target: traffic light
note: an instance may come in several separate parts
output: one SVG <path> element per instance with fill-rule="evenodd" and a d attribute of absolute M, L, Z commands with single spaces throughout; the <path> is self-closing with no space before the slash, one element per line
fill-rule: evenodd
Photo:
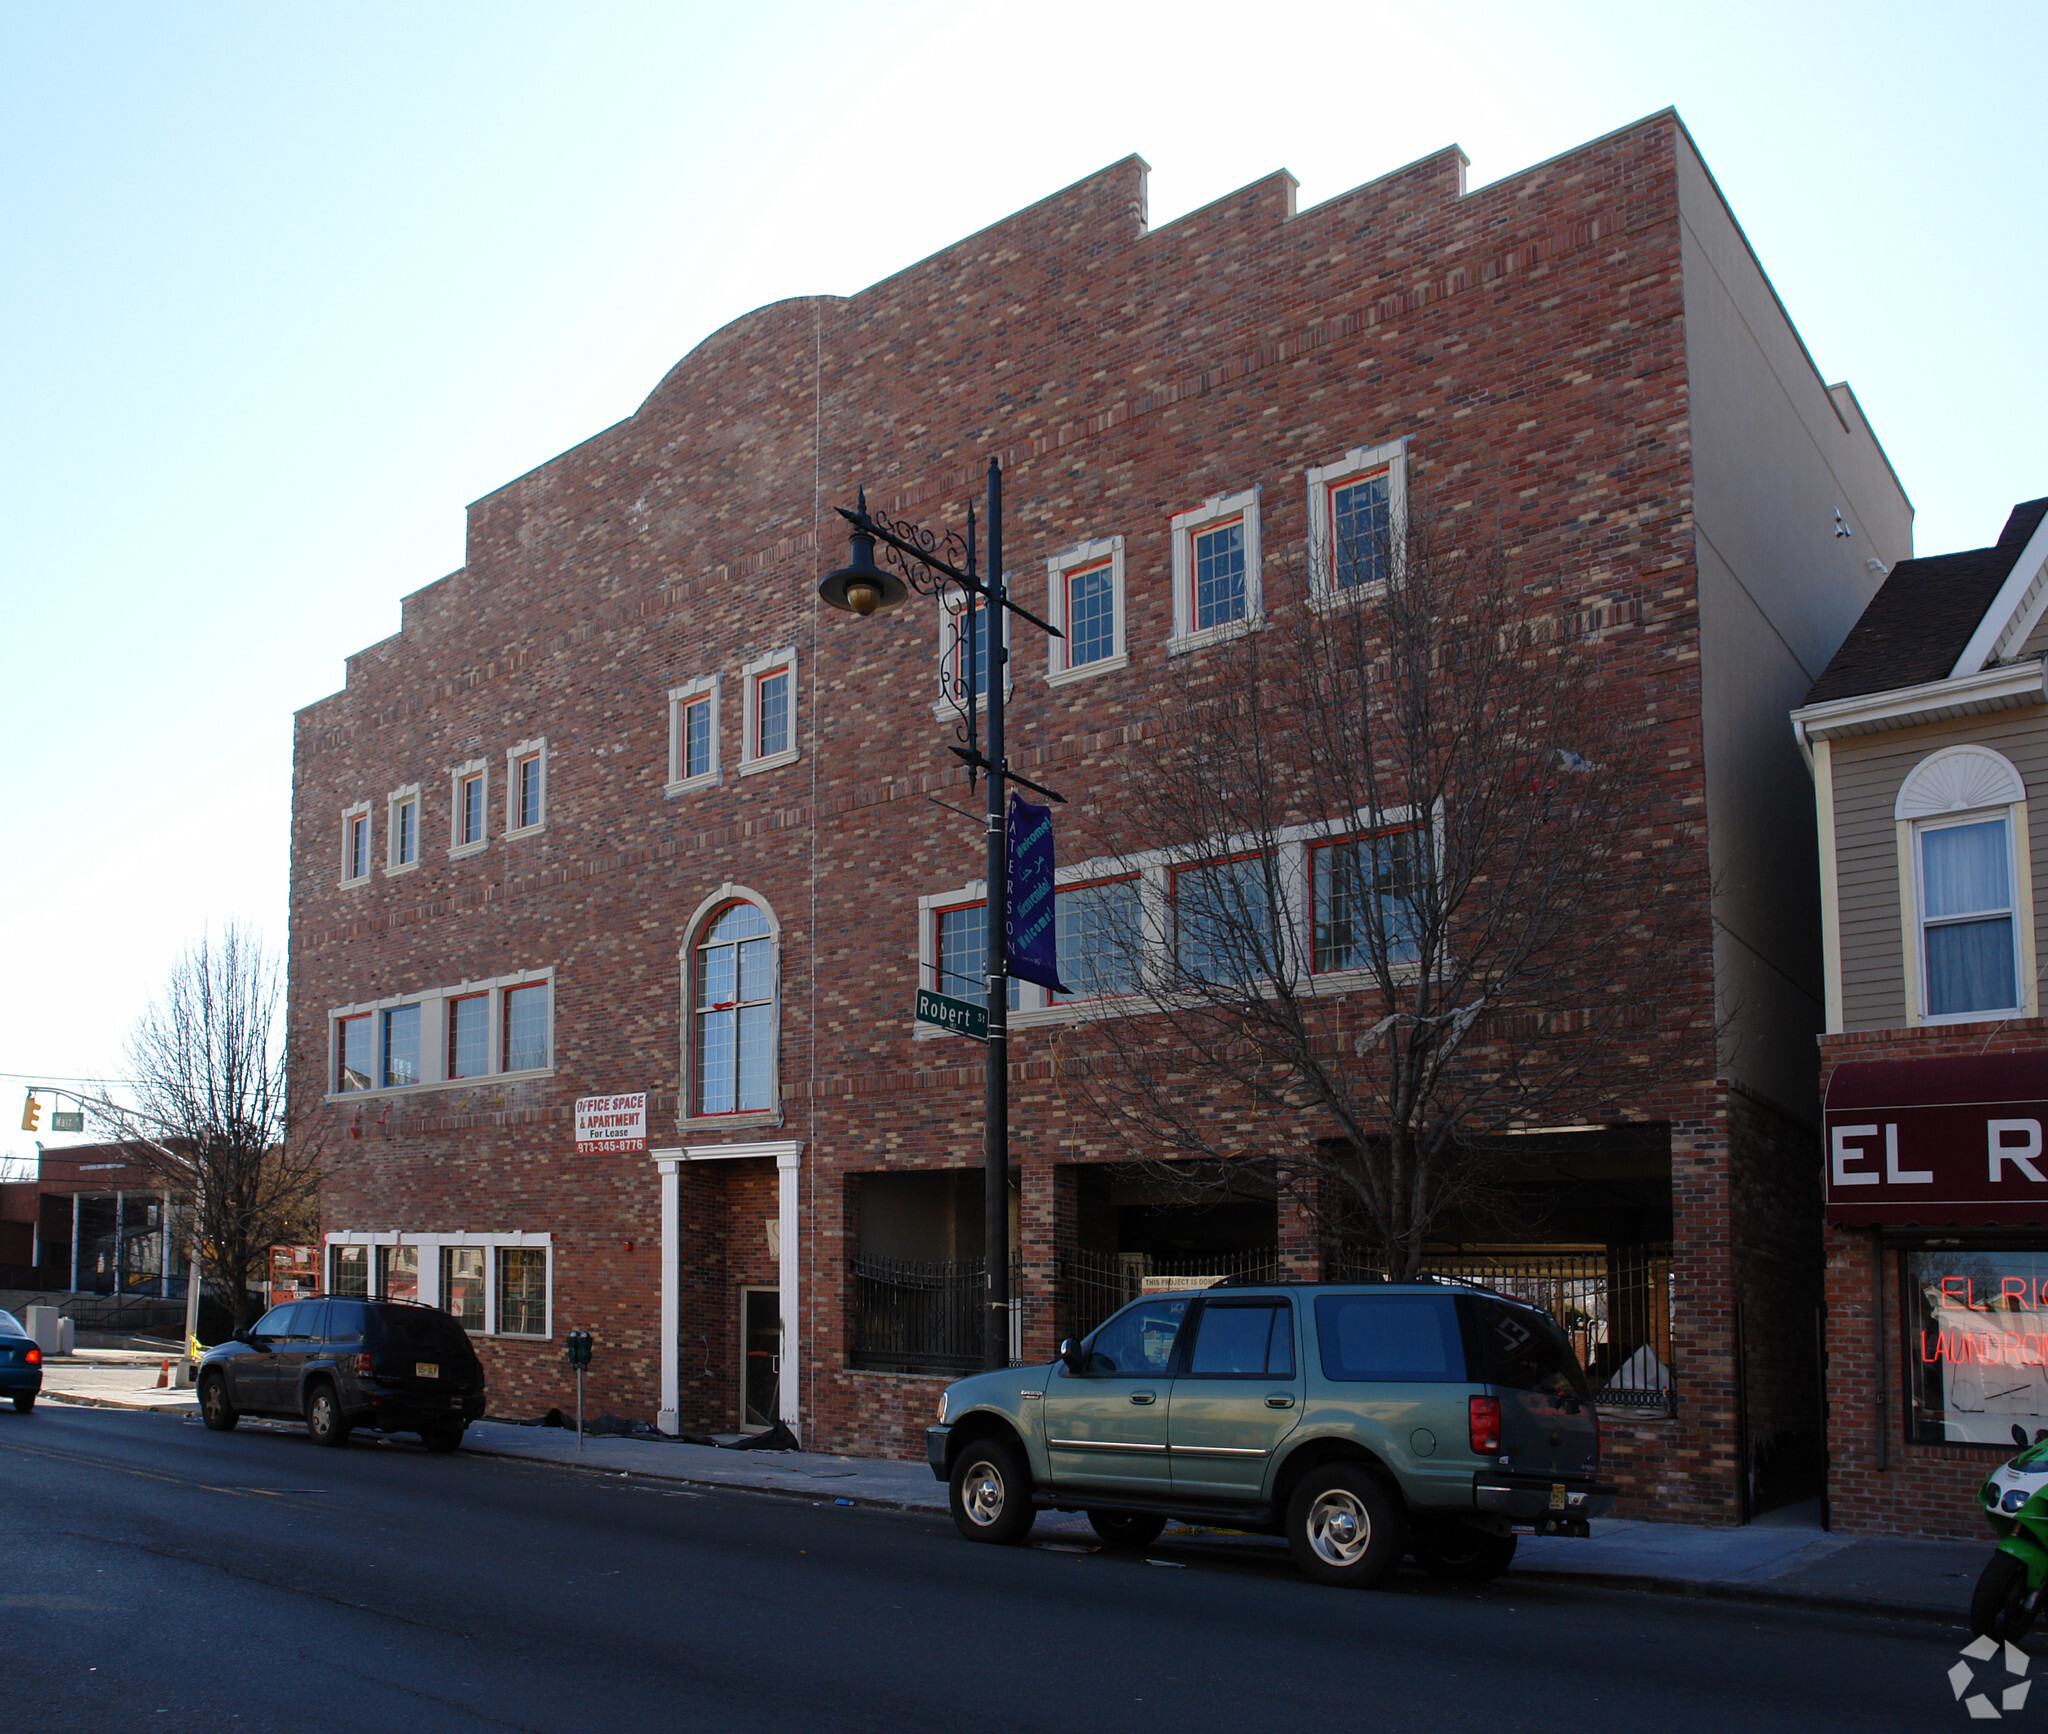
<path fill-rule="evenodd" d="M 569 1331 L 566 1338 L 567 1355 L 570 1365 L 580 1369 L 590 1365 L 592 1358 L 592 1336 L 586 1328 Z"/>
<path fill-rule="evenodd" d="M 32 1089 L 26 1097 L 21 1124 L 21 1129 L 25 1132 L 35 1132 L 39 1130 L 40 1105 Z"/>

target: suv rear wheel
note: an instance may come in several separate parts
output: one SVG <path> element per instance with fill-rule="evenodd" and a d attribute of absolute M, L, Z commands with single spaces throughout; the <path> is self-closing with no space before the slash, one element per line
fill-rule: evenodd
<path fill-rule="evenodd" d="M 216 1372 L 205 1377 L 201 1382 L 199 1398 L 204 1424 L 209 1430 L 224 1431 L 233 1430 L 241 1417 L 229 1398 L 224 1375 Z"/>
<path fill-rule="evenodd" d="M 1286 1533 L 1290 1551 L 1303 1573 L 1318 1581 L 1348 1587 L 1368 1587 L 1380 1581 L 1398 1564 L 1406 1549 L 1406 1519 L 1397 1501 L 1373 1475 L 1351 1464 L 1336 1464 L 1310 1472 L 1295 1490 L 1287 1507 Z"/>
<path fill-rule="evenodd" d="M 351 1427 L 341 1411 L 336 1391 L 331 1383 L 323 1381 L 312 1387 L 307 1396 L 305 1414 L 310 1437 L 315 1444 L 323 1446 L 339 1446 L 345 1443 Z"/>
<path fill-rule="evenodd" d="M 1035 1521 L 1028 1466 L 1021 1450 L 1007 1439 L 992 1435 L 976 1439 L 961 1448 L 950 1479 L 949 1502 L 956 1527 L 970 1540 L 1005 1545 L 1021 1543 Z"/>

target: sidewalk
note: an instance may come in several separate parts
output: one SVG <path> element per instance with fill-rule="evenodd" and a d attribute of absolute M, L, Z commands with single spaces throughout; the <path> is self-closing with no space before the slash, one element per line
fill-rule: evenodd
<path fill-rule="evenodd" d="M 175 1378 L 179 1356 L 175 1353 L 79 1348 L 71 1356 L 51 1357 L 44 1362 L 43 1400 L 88 1406 L 139 1409 L 169 1409 L 197 1413 L 196 1395 L 191 1388 L 155 1387 L 167 1359 Z"/>

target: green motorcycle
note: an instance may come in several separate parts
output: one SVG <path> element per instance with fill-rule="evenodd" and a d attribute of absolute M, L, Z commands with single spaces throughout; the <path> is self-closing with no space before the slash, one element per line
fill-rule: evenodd
<path fill-rule="evenodd" d="M 2016 1642 L 2031 1626 L 2040 1610 L 2044 1582 L 2048 1582 L 2048 1427 L 2038 1431 L 2030 1445 L 2025 1429 L 2016 1423 L 2011 1430 L 2020 1451 L 1987 1478 L 1979 1494 L 1988 1521 L 1999 1538 L 1995 1551 L 1980 1578 L 1971 1601 L 1972 1632 L 2002 1642 Z"/>

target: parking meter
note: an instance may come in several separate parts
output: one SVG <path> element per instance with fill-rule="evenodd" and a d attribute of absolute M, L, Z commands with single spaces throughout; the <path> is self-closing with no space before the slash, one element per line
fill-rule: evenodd
<path fill-rule="evenodd" d="M 566 1339 L 567 1359 L 576 1372 L 577 1388 L 577 1426 L 578 1448 L 582 1449 L 584 1431 L 583 1420 L 584 1371 L 592 1360 L 593 1341 L 588 1329 L 575 1329 L 568 1333 Z"/>

